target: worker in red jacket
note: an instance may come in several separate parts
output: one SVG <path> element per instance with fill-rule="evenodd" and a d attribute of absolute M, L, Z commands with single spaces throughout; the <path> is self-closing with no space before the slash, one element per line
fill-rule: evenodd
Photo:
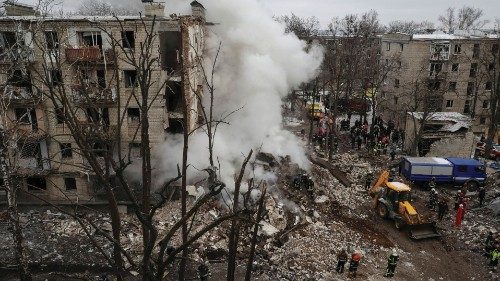
<path fill-rule="evenodd" d="M 360 253 L 356 251 L 351 255 L 351 259 L 349 267 L 348 277 L 356 277 L 357 271 L 359 264 L 360 261 L 362 257 L 361 253 Z"/>

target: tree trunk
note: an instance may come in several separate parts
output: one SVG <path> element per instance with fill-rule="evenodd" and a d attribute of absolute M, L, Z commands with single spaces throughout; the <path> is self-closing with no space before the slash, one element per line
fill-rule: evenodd
<path fill-rule="evenodd" d="M 6 151 L 7 149 L 3 142 L 3 136 L 1 136 L 0 159 L 0 171 L 4 183 L 4 187 L 7 193 L 8 209 L 9 220 L 11 224 L 13 238 L 15 243 L 16 255 L 16 259 L 18 266 L 19 279 L 23 281 L 28 281 L 32 280 L 31 274 L 29 270 L 28 258 L 25 249 L 24 239 L 22 231 L 22 227 L 20 223 L 18 210 L 17 207 L 17 186 L 11 182 L 9 171 L 7 167 L 8 155 Z"/>
<path fill-rule="evenodd" d="M 266 194 L 266 189 L 264 189 L 264 190 L 259 201 L 259 205 L 256 217 L 256 222 L 255 222 L 252 234 L 250 249 L 249 257 L 247 262 L 245 278 L 245 281 L 251 281 L 252 272 L 253 268 L 253 263 L 255 255 L 255 250 L 257 242 L 257 235 L 260 221 L 262 220 L 262 214 L 264 210 L 264 202 Z"/>

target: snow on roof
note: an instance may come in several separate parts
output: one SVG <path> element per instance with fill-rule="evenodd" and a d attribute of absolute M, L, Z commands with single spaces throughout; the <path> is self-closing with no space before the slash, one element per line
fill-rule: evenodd
<path fill-rule="evenodd" d="M 470 117 L 457 112 L 433 112 L 428 114 L 426 118 L 427 121 L 437 121 L 448 122 L 448 124 L 445 124 L 439 131 L 455 132 L 463 128 L 469 129 L 471 123 L 471 119 Z M 408 112 L 409 115 L 413 115 L 417 119 L 421 120 L 423 117 L 423 112 Z"/>
<path fill-rule="evenodd" d="M 406 160 L 411 163 L 420 164 L 437 164 L 441 165 L 452 166 L 452 163 L 449 161 L 443 158 L 435 157 L 406 157 Z"/>
<path fill-rule="evenodd" d="M 411 39 L 418 40 L 450 40 L 469 39 L 473 39 L 478 38 L 476 39 L 486 38 L 491 39 L 500 38 L 499 35 L 485 30 L 457 30 L 453 33 L 446 33 L 442 31 L 435 31 L 431 33 L 426 33 L 414 34 Z"/>
<path fill-rule="evenodd" d="M 481 165 L 483 164 L 479 161 L 475 159 L 471 158 L 462 158 L 454 157 L 450 157 L 446 159 L 448 160 L 455 165 Z"/>
<path fill-rule="evenodd" d="M 94 16 L 72 15 L 67 15 L 55 17 L 51 16 L 49 17 L 31 16 L 0 16 L 0 21 L 114 21 L 121 20 L 119 21 L 136 20 L 140 20 L 141 16 L 139 15 L 123 16 Z M 167 19 L 170 20 L 170 18 L 164 17 L 156 17 L 156 20 L 163 20 Z M 143 16 L 142 15 L 142 19 L 146 20 L 153 19 Z"/>

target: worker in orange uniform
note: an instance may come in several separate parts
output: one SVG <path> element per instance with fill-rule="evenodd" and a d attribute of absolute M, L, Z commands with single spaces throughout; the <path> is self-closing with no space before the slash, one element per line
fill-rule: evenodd
<path fill-rule="evenodd" d="M 348 277 L 352 277 L 352 278 L 356 277 L 357 271 L 359 264 L 360 261 L 362 257 L 361 253 L 360 253 L 357 251 L 356 251 L 352 254 L 349 268 Z"/>

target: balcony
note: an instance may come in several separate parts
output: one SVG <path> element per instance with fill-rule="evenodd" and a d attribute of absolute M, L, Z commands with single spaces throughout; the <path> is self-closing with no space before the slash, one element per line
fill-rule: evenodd
<path fill-rule="evenodd" d="M 90 137 L 91 138 L 98 140 L 111 140 L 114 138 L 117 131 L 117 126 L 115 125 L 109 125 L 97 123 L 89 122 L 80 122 L 80 126 L 84 134 Z"/>
<path fill-rule="evenodd" d="M 79 48 L 66 48 L 65 51 L 66 61 L 69 63 L 105 63 L 109 64 L 114 63 L 114 59 L 115 57 L 113 51 L 111 50 L 102 51 L 102 50 L 96 47 L 81 47 Z"/>
<path fill-rule="evenodd" d="M 77 84 L 71 86 L 72 99 L 74 103 L 83 105 L 85 104 L 98 106 L 101 105 L 108 105 L 113 104 L 117 101 L 117 96 L 114 89 L 106 88 L 101 87 L 95 83 L 87 83 L 85 84 Z"/>
<path fill-rule="evenodd" d="M 0 87 L 0 95 L 9 106 L 25 106 L 37 104 L 41 101 L 42 97 L 41 93 L 34 93 L 29 89 L 24 87 L 20 87 L 8 85 Z"/>
<path fill-rule="evenodd" d="M 21 123 L 20 125 L 19 123 L 15 129 L 18 134 L 19 138 L 28 141 L 38 141 L 46 138 L 48 134 L 47 133 L 46 131 L 39 128 L 30 124 L 25 124 Z"/>

